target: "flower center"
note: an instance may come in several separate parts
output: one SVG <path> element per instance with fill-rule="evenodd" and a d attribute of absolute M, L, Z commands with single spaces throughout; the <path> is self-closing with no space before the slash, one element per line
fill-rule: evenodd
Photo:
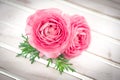
<path fill-rule="evenodd" d="M 85 30 L 80 31 L 82 30 L 78 31 L 78 32 L 75 37 L 74 40 L 74 44 L 76 48 L 76 49 L 80 49 L 82 44 L 83 45 L 84 45 L 86 41 L 87 36 L 86 35 Z"/>
<path fill-rule="evenodd" d="M 44 30 L 46 31 L 46 35 L 56 35 L 57 34 L 57 30 L 58 30 L 56 25 L 50 25 Z"/>
<path fill-rule="evenodd" d="M 61 36 L 61 30 L 59 26 L 60 25 L 58 25 L 54 23 L 48 23 L 50 22 L 46 23 L 40 27 L 39 32 L 40 36 L 38 37 L 40 37 L 44 40 L 46 40 L 50 42 L 54 42 L 52 41 L 56 42 L 54 41 L 60 38 L 59 37 Z"/>

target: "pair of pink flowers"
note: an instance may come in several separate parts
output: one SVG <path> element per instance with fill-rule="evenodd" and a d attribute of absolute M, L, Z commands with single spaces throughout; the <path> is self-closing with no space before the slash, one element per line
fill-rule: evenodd
<path fill-rule="evenodd" d="M 63 54 L 65 58 L 67 58 L 69 59 L 77 56 L 81 54 L 81 52 L 87 48 L 90 42 L 90 31 L 89 27 L 86 22 L 84 17 L 82 16 L 76 15 L 70 16 L 66 14 L 63 14 L 61 10 L 57 9 L 44 9 L 36 11 L 33 15 L 29 16 L 27 20 L 26 33 L 27 34 L 30 45 L 37 49 L 39 52 L 40 50 L 40 54 L 44 55 L 49 58 L 56 58 L 60 55 Z"/>

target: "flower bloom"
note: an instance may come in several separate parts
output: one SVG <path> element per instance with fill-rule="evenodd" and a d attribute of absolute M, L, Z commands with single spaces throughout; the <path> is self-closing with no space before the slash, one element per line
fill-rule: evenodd
<path fill-rule="evenodd" d="M 30 45 L 37 49 L 39 52 L 40 50 L 40 54 L 42 54 L 48 57 L 49 58 L 56 58 L 61 54 L 62 54 L 68 45 L 70 38 L 70 31 L 71 29 L 69 28 L 70 24 L 70 19 L 67 15 L 62 13 L 59 9 L 51 8 L 53 9 L 44 9 L 36 11 L 37 12 L 30 16 L 29 16 L 27 20 L 26 33 L 28 37 L 28 42 L 29 40 Z"/>
<path fill-rule="evenodd" d="M 75 15 L 73 17 L 72 15 L 70 19 L 71 21 L 71 27 L 70 25 L 71 29 L 71 36 L 69 44 L 69 46 L 64 52 L 64 56 L 69 59 L 77 56 L 81 54 L 81 52 L 87 48 L 90 42 L 90 30 L 88 24 L 87 26 L 87 22 L 86 22 L 84 17 L 83 16 Z"/>

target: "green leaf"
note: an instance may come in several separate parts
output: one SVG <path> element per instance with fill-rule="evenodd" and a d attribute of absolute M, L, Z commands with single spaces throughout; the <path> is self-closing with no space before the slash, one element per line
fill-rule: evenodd
<path fill-rule="evenodd" d="M 18 57 L 22 55 L 23 54 L 17 54 L 16 57 Z"/>
<path fill-rule="evenodd" d="M 39 55 L 40 52 L 38 51 L 30 45 L 28 41 L 28 37 L 23 35 L 22 34 L 23 41 L 24 42 L 20 43 L 19 48 L 21 49 L 21 53 L 16 55 L 16 57 L 22 56 L 26 58 L 27 57 L 30 59 L 31 63 L 31 64 L 35 62 L 35 58 L 40 58 Z M 29 55 L 29 56 L 28 57 L 28 55 Z"/>
<path fill-rule="evenodd" d="M 69 70 L 73 71 L 71 72 L 76 72 L 75 69 L 74 69 L 69 66 L 68 65 Z"/>
<path fill-rule="evenodd" d="M 52 58 L 47 59 L 48 62 L 47 67 L 49 67 L 52 62 L 53 64 L 53 62 Z"/>
<path fill-rule="evenodd" d="M 56 71 L 57 69 L 60 73 L 61 75 L 65 70 L 75 72 L 75 70 L 70 66 L 73 64 L 69 63 L 69 60 L 65 59 L 63 55 L 60 55 L 59 57 L 54 60 L 56 61 L 55 65 Z"/>

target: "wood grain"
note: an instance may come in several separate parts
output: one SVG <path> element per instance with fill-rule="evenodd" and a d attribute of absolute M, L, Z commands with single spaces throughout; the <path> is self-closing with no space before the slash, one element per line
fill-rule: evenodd
<path fill-rule="evenodd" d="M 8 50 L 4 48 L 1 48 L 0 46 L 0 67 L 12 73 L 17 75 L 18 76 L 25 78 L 27 80 L 67 80 L 65 79 L 70 80 L 80 80 L 76 78 L 67 74 L 63 73 L 63 75 L 60 75 L 59 72 L 54 69 L 50 68 L 46 68 L 46 66 L 40 63 L 36 62 L 33 64 L 30 63 L 28 59 L 25 59 L 21 57 L 15 57 L 16 55 L 16 53 Z"/>
<path fill-rule="evenodd" d="M 0 74 L 0 80 L 16 80 L 14 79 L 2 74 Z"/>
<path fill-rule="evenodd" d="M 93 79 L 102 80 L 100 79 L 104 80 L 108 80 L 106 79 L 113 80 L 119 80 L 120 76 L 119 77 L 120 71 L 120 69 L 118 68 L 113 67 L 109 65 L 107 65 L 107 64 L 100 61 L 94 56 L 93 56 L 90 54 L 85 52 L 84 51 L 82 55 L 75 58 L 71 60 L 71 63 L 73 63 L 73 65 L 77 72 L 84 75 L 88 76 Z M 11 51 L 16 52 L 16 49 L 13 49 L 15 50 L 13 50 Z M 13 60 L 16 61 L 16 59 Z M 24 62 L 24 60 L 21 61 Z M 1 64 L 4 65 L 4 64 L 5 63 Z M 36 68 L 36 66 L 33 67 Z M 28 62 L 30 63 L 29 60 Z M 5 51 L 4 53 L 6 53 Z M 7 52 L 7 49 L 6 50 Z M 2 50 L 1 51 L 2 53 Z M 8 56 L 8 53 L 7 54 Z"/>
<path fill-rule="evenodd" d="M 17 48 L 18 45 L 21 40 L 20 34 L 24 33 L 24 32 L 26 20 L 28 16 L 34 12 L 34 10 L 38 9 L 54 7 L 62 9 L 65 12 L 71 14 L 79 14 L 85 16 L 92 30 L 91 34 L 92 38 L 90 46 L 87 50 L 82 53 L 82 55 L 75 58 L 70 61 L 74 64 L 75 69 L 77 69 L 77 72 L 81 74 L 89 77 L 93 79 L 102 80 L 119 80 L 120 78 L 120 69 L 107 64 L 101 61 L 95 57 L 90 54 L 94 54 L 103 58 L 109 59 L 111 61 L 115 62 L 120 63 L 120 58 L 119 54 L 120 50 L 120 41 L 119 43 L 120 35 L 119 36 L 120 32 L 119 33 L 120 27 L 119 28 L 120 23 L 119 20 L 113 19 L 109 17 L 104 17 L 104 15 L 97 15 L 91 12 L 84 10 L 84 8 L 80 7 L 77 8 L 69 5 L 69 4 L 64 5 L 64 2 L 57 1 L 53 0 L 40 0 L 42 1 L 34 0 L 35 1 L 29 0 L 14 0 L 10 1 L 6 0 L 0 3 L 0 9 L 1 7 L 0 16 L 0 42 L 2 42 L 12 47 Z M 55 70 L 51 68 L 46 68 L 45 65 L 36 62 L 35 64 L 31 65 L 29 61 L 26 59 L 20 58 L 16 58 L 14 57 L 16 53 L 13 52 L 3 48 L 0 48 L 0 66 L 5 68 L 6 69 L 10 72 L 18 75 L 27 79 L 31 80 L 35 79 L 36 80 L 40 79 L 45 80 L 51 79 L 52 80 L 60 80 L 58 79 L 66 80 L 64 79 L 73 80 L 78 80 L 78 79 L 69 75 L 65 74 L 61 77 Z M 22 67 L 27 67 L 27 71 L 26 69 Z M 56 74 L 51 74 L 51 72 L 55 73 Z M 6 55 L 7 59 L 4 58 Z"/>
<path fill-rule="evenodd" d="M 111 0 L 103 0 L 105 1 L 99 0 L 91 0 L 93 1 L 87 0 L 65 0 L 67 1 L 78 5 L 92 10 L 106 15 L 119 19 L 120 19 L 120 5 L 119 7 L 120 3 L 116 3 L 115 1 Z"/>

